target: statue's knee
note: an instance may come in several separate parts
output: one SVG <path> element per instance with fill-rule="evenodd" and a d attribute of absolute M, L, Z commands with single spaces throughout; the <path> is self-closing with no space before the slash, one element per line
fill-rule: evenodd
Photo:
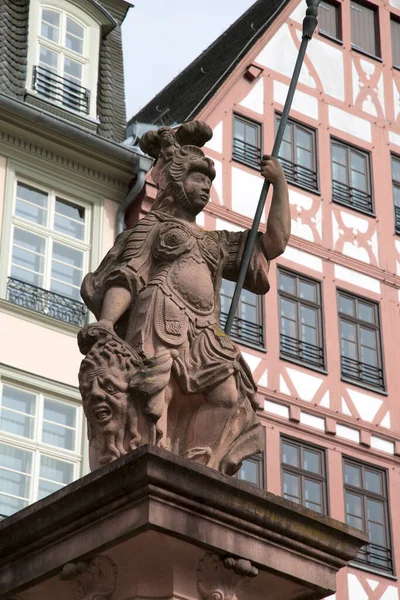
<path fill-rule="evenodd" d="M 216 387 L 211 391 L 207 395 L 207 400 L 212 404 L 217 407 L 226 408 L 233 408 L 237 405 L 238 399 L 238 395 L 237 390 L 236 383 L 233 376 Z"/>

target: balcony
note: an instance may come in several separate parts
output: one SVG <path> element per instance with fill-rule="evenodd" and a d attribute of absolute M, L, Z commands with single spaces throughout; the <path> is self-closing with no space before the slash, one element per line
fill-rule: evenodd
<path fill-rule="evenodd" d="M 332 197 L 334 201 L 339 203 L 367 213 L 373 214 L 372 195 L 366 192 L 349 186 L 340 182 L 333 180 L 332 185 L 333 186 L 332 193 Z"/>
<path fill-rule="evenodd" d="M 296 360 L 322 369 L 325 368 L 324 349 L 318 346 L 281 334 L 280 337 L 280 354 L 282 358 L 287 358 Z"/>
<path fill-rule="evenodd" d="M 393 564 L 392 553 L 390 549 L 371 543 L 369 543 L 364 546 L 360 550 L 355 561 L 393 574 Z"/>
<path fill-rule="evenodd" d="M 263 326 L 240 318 L 235 316 L 234 319 L 230 335 L 240 343 L 241 342 L 254 346 L 264 348 L 264 339 Z M 226 323 L 228 314 L 221 312 L 220 323 L 222 328 L 224 328 Z"/>
<path fill-rule="evenodd" d="M 394 206 L 395 224 L 395 232 L 399 234 L 400 234 L 400 206 Z"/>
<path fill-rule="evenodd" d="M 285 174 L 288 182 L 294 183 L 300 186 L 316 190 L 318 189 L 318 181 L 316 172 L 303 166 L 299 165 L 281 157 L 278 158 L 281 164 Z"/>
<path fill-rule="evenodd" d="M 41 96 L 53 102 L 80 113 L 88 114 L 90 107 L 90 90 L 86 89 L 71 81 L 58 75 L 52 71 L 41 66 L 33 66 L 33 81 L 32 88 Z"/>
<path fill-rule="evenodd" d="M 358 361 L 342 355 L 341 358 L 341 372 L 342 376 L 353 381 L 384 390 L 385 387 L 383 373 L 383 369 L 369 364 Z"/>
<path fill-rule="evenodd" d="M 249 166 L 259 168 L 261 164 L 261 149 L 258 147 L 245 142 L 237 138 L 233 138 L 233 159 L 237 160 Z"/>
<path fill-rule="evenodd" d="M 77 327 L 81 327 L 85 324 L 86 318 L 87 310 L 84 304 L 80 302 L 10 277 L 7 286 L 7 300 L 16 305 L 73 325 Z"/>

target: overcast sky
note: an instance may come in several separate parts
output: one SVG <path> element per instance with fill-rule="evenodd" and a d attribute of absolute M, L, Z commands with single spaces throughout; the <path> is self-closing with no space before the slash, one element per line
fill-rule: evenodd
<path fill-rule="evenodd" d="M 122 27 L 123 33 L 127 115 L 129 119 L 207 47 L 242 14 L 253 4 L 256 0 L 130 0 L 135 6 L 130 9 Z"/>

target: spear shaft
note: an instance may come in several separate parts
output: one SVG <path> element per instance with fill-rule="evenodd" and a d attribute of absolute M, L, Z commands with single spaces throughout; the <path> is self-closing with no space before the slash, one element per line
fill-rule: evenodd
<path fill-rule="evenodd" d="M 272 157 L 278 157 L 289 114 L 309 41 L 312 37 L 317 24 L 318 6 L 321 0 L 306 0 L 307 6 L 306 16 L 303 22 L 303 31 L 302 40 L 289 88 L 274 144 L 272 152 Z M 236 285 L 230 308 L 225 327 L 225 333 L 229 334 L 231 330 L 250 261 L 259 226 L 263 213 L 267 196 L 271 183 L 265 180 L 261 192 L 252 226 L 247 238 Z"/>

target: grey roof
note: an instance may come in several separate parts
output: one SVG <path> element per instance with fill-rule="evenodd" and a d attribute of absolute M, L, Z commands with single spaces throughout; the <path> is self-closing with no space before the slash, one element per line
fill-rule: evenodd
<path fill-rule="evenodd" d="M 24 96 L 26 76 L 27 54 L 28 21 L 29 11 L 29 0 L 1 0 L 0 5 L 0 92 L 4 93 L 16 98 L 20 98 Z"/>
<path fill-rule="evenodd" d="M 181 123 L 196 116 L 199 112 L 209 101 L 246 53 L 250 50 L 257 40 L 263 35 L 279 12 L 291 0 L 258 0 L 212 44 L 129 121 L 128 126 L 134 121 L 164 125 L 170 125 L 174 123 Z"/>
<path fill-rule="evenodd" d="M 125 140 L 126 122 L 126 116 L 125 93 L 122 42 L 121 24 L 129 7 L 125 2 L 110 0 L 100 0 L 103 5 L 118 20 L 118 27 L 114 28 L 101 42 L 98 93 L 98 112 L 100 123 L 98 130 L 99 134 L 106 138 L 121 142 Z"/>
<path fill-rule="evenodd" d="M 123 69 L 121 31 L 120 26 L 131 4 L 124 0 L 82 0 L 82 5 L 87 4 L 102 12 L 107 24 L 103 29 L 103 34 L 106 34 L 101 43 L 97 110 L 100 123 L 98 129 L 99 135 L 118 142 L 124 141 L 126 121 L 124 80 Z M 25 95 L 28 43 L 28 32 L 29 0 L 0 0 L 0 93 L 23 101 Z M 67 111 L 64 118 L 68 119 Z M 75 119 L 71 118 L 72 124 Z"/>

